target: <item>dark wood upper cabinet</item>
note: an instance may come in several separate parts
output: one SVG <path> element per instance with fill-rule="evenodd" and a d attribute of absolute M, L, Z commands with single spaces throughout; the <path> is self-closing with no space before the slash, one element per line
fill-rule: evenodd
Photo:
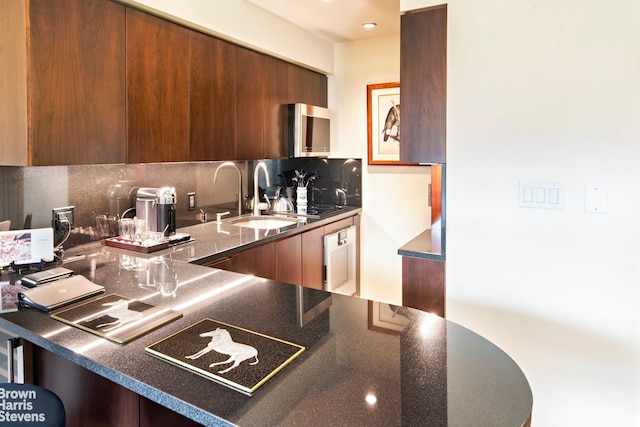
<path fill-rule="evenodd" d="M 100 0 L 67 0 L 59 2 L 48 0 L 0 1 L 0 72 L 3 76 L 3 96 L 0 103 L 0 164 L 16 166 L 221 160 L 246 160 L 286 158 L 286 104 L 296 102 L 327 106 L 327 79 L 324 75 L 254 51 L 112 1 Z"/>
<path fill-rule="evenodd" d="M 194 31 L 190 31 L 190 89 L 189 93 L 190 113 L 190 160 L 231 160 L 236 159 L 235 152 L 236 79 L 235 70 L 235 46 L 225 41 Z"/>
<path fill-rule="evenodd" d="M 400 70 L 402 117 L 400 128 L 401 139 L 400 148 L 400 161 L 410 163 L 426 163 L 430 164 L 446 162 L 446 61 L 447 29 L 447 7 L 446 5 L 407 13 L 401 17 L 401 66 Z"/>
<path fill-rule="evenodd" d="M 128 155 L 126 160 L 130 163 L 172 161 L 189 161 L 189 30 L 183 27 L 133 9 L 128 8 L 126 16 L 126 58 Z"/>
<path fill-rule="evenodd" d="M 325 107 L 329 106 L 328 105 L 327 78 L 325 75 L 288 63 L 288 103 L 296 103 L 298 102 Z"/>
<path fill-rule="evenodd" d="M 27 0 L 0 3 L 0 26 L 3 40 L 0 44 L 0 72 L 3 76 L 3 101 L 0 106 L 0 119 L 2 164 L 31 165 L 50 165 L 125 162 L 125 48 L 124 6 L 112 2 L 72 0 L 53 2 L 49 0 Z"/>
<path fill-rule="evenodd" d="M 263 157 L 271 159 L 286 158 L 288 154 L 286 144 L 287 131 L 286 130 L 287 120 L 286 116 L 287 112 L 286 104 L 288 103 L 288 64 L 281 60 L 272 57 L 264 56 L 265 67 L 264 68 L 264 79 L 265 79 L 263 100 L 264 104 L 264 150 Z"/>
<path fill-rule="evenodd" d="M 264 64 L 263 55 L 245 48 L 236 48 L 236 106 L 235 123 L 236 159 L 243 160 L 260 159 L 264 158 L 264 124 L 263 120 L 264 112 L 263 92 L 264 84 Z"/>

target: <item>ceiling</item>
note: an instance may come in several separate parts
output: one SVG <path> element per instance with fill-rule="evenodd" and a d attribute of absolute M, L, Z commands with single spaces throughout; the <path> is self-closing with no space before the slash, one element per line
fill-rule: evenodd
<path fill-rule="evenodd" d="M 303 28 L 335 43 L 340 43 L 400 33 L 400 0 L 247 0 L 247 1 Z M 373 22 L 377 24 L 376 28 L 367 30 L 361 25 L 366 22 Z"/>

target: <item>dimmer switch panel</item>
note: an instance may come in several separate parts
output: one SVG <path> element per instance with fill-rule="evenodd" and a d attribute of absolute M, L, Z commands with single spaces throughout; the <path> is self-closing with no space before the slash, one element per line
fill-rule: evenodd
<path fill-rule="evenodd" d="M 564 207 L 564 193 L 563 184 L 559 183 L 533 182 L 524 181 L 519 182 L 519 207 L 549 209 L 562 210 Z"/>

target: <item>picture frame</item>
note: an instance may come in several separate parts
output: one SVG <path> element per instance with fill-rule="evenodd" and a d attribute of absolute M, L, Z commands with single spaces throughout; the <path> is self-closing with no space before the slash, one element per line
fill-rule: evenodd
<path fill-rule="evenodd" d="M 396 335 L 399 335 L 409 323 L 409 319 L 396 312 L 400 306 L 394 306 L 376 301 L 368 300 L 368 329 L 373 331 Z"/>
<path fill-rule="evenodd" d="M 400 163 L 400 152 L 399 148 L 400 138 L 400 82 L 390 82 L 367 85 L 367 108 L 368 142 L 368 165 L 411 165 L 415 163 Z"/>

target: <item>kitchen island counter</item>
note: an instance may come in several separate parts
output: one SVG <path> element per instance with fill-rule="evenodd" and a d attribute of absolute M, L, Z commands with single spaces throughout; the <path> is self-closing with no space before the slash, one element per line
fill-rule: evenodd
<path fill-rule="evenodd" d="M 30 309 L 0 315 L 0 326 L 38 346 L 199 423 L 206 425 L 442 425 L 513 426 L 528 425 L 532 407 L 532 396 L 526 378 L 511 358 L 494 345 L 476 334 L 449 321 L 414 309 L 392 306 L 196 265 L 163 257 L 151 259 L 118 249 L 103 246 L 85 257 L 64 266 L 106 287 L 107 293 L 114 293 L 180 311 L 184 316 L 125 345 L 121 345 L 52 319 L 48 314 Z M 306 347 L 305 351 L 249 396 L 147 354 L 145 347 L 203 319 L 213 319 Z M 149 275 L 162 279 L 149 281 Z"/>

